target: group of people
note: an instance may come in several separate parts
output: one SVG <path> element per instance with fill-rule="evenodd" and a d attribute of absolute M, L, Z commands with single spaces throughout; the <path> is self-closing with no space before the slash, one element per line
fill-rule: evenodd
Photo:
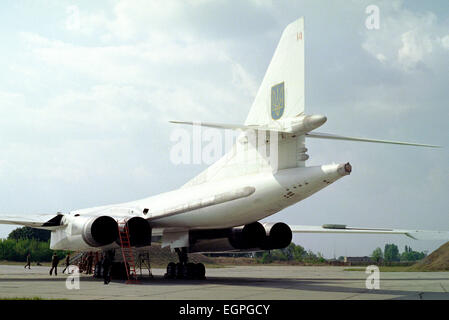
<path fill-rule="evenodd" d="M 59 262 L 59 258 L 57 256 L 55 252 L 52 257 L 50 273 L 50 275 L 52 275 L 52 271 L 55 270 L 55 275 L 57 275 L 57 266 Z M 31 269 L 31 255 L 32 254 L 28 253 L 26 259 L 26 265 L 24 266 L 25 270 L 26 268 Z M 70 254 L 68 254 L 66 260 L 67 265 L 63 272 L 66 270 L 70 259 Z M 41 265 L 39 262 L 35 263 L 39 266 Z"/>
<path fill-rule="evenodd" d="M 102 273 L 104 281 L 104 284 L 108 284 L 111 279 L 110 272 L 111 274 L 111 268 L 113 263 L 114 253 L 110 251 L 106 251 L 102 256 L 101 263 Z M 92 274 L 93 264 L 94 260 L 94 256 L 91 251 L 87 256 L 83 255 L 79 264 L 79 272 L 81 273 L 86 270 L 86 274 Z M 48 274 L 52 275 L 54 270 L 55 277 L 57 275 L 57 269 L 59 262 L 59 258 L 55 252 L 52 257 L 51 264 L 51 268 Z M 68 253 L 65 259 L 65 267 L 62 272 L 65 273 L 65 271 L 69 272 L 68 268 L 70 264 L 70 253 Z M 29 252 L 26 258 L 26 265 L 23 267 L 30 269 L 31 265 L 31 255 Z"/>
<path fill-rule="evenodd" d="M 87 275 L 88 274 L 92 274 L 93 263 L 94 259 L 94 255 L 90 252 L 87 256 L 85 255 L 83 255 L 80 262 L 78 266 L 79 268 L 79 272 L 81 273 L 85 271 Z"/>

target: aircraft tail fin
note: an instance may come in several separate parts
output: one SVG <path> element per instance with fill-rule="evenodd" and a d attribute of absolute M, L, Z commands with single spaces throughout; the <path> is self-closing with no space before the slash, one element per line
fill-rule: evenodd
<path fill-rule="evenodd" d="M 283 119 L 296 117 L 304 112 L 304 18 L 302 17 L 287 26 L 284 30 L 280 40 L 256 96 L 244 125 L 269 125 L 278 120 Z"/>

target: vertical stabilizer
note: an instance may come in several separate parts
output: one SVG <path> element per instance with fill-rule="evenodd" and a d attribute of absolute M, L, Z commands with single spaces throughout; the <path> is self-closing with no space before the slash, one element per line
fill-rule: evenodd
<path fill-rule="evenodd" d="M 304 18 L 302 17 L 287 26 L 283 33 L 276 49 L 246 120 L 244 125 L 266 125 L 270 124 L 274 125 L 276 121 L 295 117 L 304 112 Z"/>
<path fill-rule="evenodd" d="M 280 40 L 265 75 L 244 125 L 267 126 L 274 128 L 283 126 L 304 112 L 304 18 L 300 18 L 287 26 L 283 32 Z M 271 138 L 260 136 L 266 133 L 258 131 L 253 133 L 244 130 L 230 152 L 185 185 L 184 187 L 196 185 L 209 181 L 216 181 L 243 175 L 266 171 L 273 173 L 283 169 L 305 166 L 305 162 L 308 158 L 305 146 L 305 135 L 277 134 L 274 142 Z M 252 133 L 256 139 L 249 139 Z M 275 143 L 276 147 L 270 151 Z"/>

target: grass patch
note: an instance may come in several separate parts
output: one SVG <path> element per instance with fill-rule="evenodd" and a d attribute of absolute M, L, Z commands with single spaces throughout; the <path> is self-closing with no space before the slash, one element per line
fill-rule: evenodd
<path fill-rule="evenodd" d="M 380 272 L 424 272 L 427 270 L 417 270 L 410 267 L 412 266 L 380 266 L 379 268 Z M 361 267 L 359 268 L 345 268 L 344 271 L 356 271 L 363 272 L 367 269 Z"/>
<path fill-rule="evenodd" d="M 0 300 L 68 300 L 63 298 L 61 299 L 47 299 L 37 296 L 33 297 L 0 297 Z"/>
<path fill-rule="evenodd" d="M 18 265 L 25 266 L 26 262 L 10 261 L 4 260 L 0 260 L 0 265 Z M 39 266 L 50 267 L 51 263 L 49 262 L 42 262 L 40 263 L 41 265 Z M 31 262 L 31 267 L 37 267 L 37 266 L 36 262 Z"/>

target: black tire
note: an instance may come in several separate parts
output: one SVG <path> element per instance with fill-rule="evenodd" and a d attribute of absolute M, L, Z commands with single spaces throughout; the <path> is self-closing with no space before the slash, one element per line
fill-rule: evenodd
<path fill-rule="evenodd" d="M 174 262 L 170 262 L 167 266 L 167 271 L 165 275 L 166 278 L 170 279 L 174 279 L 176 275 L 176 264 Z"/>
<path fill-rule="evenodd" d="M 194 279 L 195 275 L 195 264 L 193 263 L 187 263 L 187 264 L 184 269 L 184 275 L 185 279 Z"/>
<path fill-rule="evenodd" d="M 200 280 L 205 279 L 205 275 L 206 271 L 204 264 L 200 263 L 196 263 L 198 264 L 195 264 L 195 278 Z"/>
<path fill-rule="evenodd" d="M 183 279 L 184 277 L 184 265 L 180 263 L 177 263 L 176 266 L 175 271 L 176 269 L 175 275 L 176 273 L 176 278 L 179 279 Z"/>

